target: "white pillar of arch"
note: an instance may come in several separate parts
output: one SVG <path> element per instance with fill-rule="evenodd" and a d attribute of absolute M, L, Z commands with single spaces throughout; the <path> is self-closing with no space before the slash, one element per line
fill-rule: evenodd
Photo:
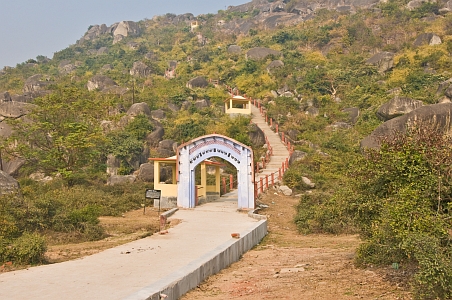
<path fill-rule="evenodd" d="M 255 205 L 254 200 L 254 180 L 253 153 L 251 148 L 231 138 L 221 135 L 213 134 L 200 137 L 193 140 L 178 147 L 177 152 L 177 179 L 178 191 L 177 206 L 184 208 L 191 208 L 195 207 L 195 169 L 197 165 L 203 161 L 212 157 L 219 157 L 229 162 L 237 169 L 238 187 L 238 209 L 253 209 Z"/>

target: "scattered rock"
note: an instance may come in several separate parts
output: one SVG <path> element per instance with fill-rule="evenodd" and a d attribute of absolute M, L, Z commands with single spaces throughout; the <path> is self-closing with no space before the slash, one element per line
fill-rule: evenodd
<path fill-rule="evenodd" d="M 375 65 L 380 73 L 383 73 L 393 68 L 394 64 L 394 53 L 390 52 L 379 52 L 367 60 L 366 63 L 369 64 Z"/>
<path fill-rule="evenodd" d="M 281 52 L 279 51 L 267 48 L 260 47 L 256 47 L 249 50 L 248 51 L 246 54 L 246 59 L 255 60 L 261 60 L 266 58 L 267 56 L 272 55 L 279 57 L 281 54 Z"/>
<path fill-rule="evenodd" d="M 283 186 L 279 186 L 279 191 L 285 195 L 287 196 L 291 196 L 292 194 L 292 188 L 291 190 L 288 186 L 284 185 Z"/>
<path fill-rule="evenodd" d="M 360 115 L 360 111 L 359 108 L 355 107 L 350 107 L 352 108 L 346 108 L 341 111 L 348 114 L 349 123 L 350 122 L 351 124 L 355 124 L 357 121 Z"/>
<path fill-rule="evenodd" d="M 302 177 L 302 182 L 307 186 L 311 188 L 315 188 L 315 183 L 313 183 L 310 179 L 306 177 Z"/>
<path fill-rule="evenodd" d="M 95 75 L 88 81 L 87 86 L 87 87 L 89 91 L 93 91 L 97 89 L 101 91 L 102 91 L 110 87 L 117 86 L 119 85 L 114 81 L 108 77 L 104 75 Z"/>

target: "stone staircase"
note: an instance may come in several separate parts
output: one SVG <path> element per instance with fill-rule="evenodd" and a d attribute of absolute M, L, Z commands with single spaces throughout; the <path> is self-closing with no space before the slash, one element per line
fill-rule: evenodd
<path fill-rule="evenodd" d="M 258 107 L 252 105 L 252 122 L 256 124 L 264 133 L 267 140 L 267 144 L 269 144 L 272 150 L 272 154 L 265 163 L 265 168 L 260 168 L 260 172 L 256 172 L 255 179 L 255 188 L 258 194 L 262 192 L 274 183 L 279 182 L 280 180 L 280 175 L 282 176 L 287 168 L 287 162 L 290 155 L 290 145 L 288 146 L 282 141 L 278 133 L 274 132 L 267 123 L 265 118 Z M 260 162 L 258 166 L 262 167 L 264 163 Z"/>

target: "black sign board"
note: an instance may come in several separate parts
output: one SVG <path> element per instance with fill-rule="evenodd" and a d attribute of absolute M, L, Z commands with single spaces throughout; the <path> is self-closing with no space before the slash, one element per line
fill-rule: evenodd
<path fill-rule="evenodd" d="M 147 189 L 145 194 L 145 198 L 150 199 L 160 199 L 161 197 L 161 190 L 157 190 Z"/>

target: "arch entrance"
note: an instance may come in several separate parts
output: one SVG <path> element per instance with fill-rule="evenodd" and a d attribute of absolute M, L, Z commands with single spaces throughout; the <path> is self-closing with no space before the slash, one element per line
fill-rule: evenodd
<path fill-rule="evenodd" d="M 177 161 L 176 165 L 177 171 L 177 186 L 178 190 L 177 205 L 184 208 L 191 208 L 195 207 L 196 188 L 195 183 L 195 169 L 197 165 L 203 161 L 212 157 L 219 157 L 231 163 L 237 170 L 238 192 L 238 209 L 250 209 L 254 208 L 254 180 L 253 153 L 251 148 L 231 138 L 221 135 L 213 134 L 197 138 L 179 146 L 177 150 Z"/>

